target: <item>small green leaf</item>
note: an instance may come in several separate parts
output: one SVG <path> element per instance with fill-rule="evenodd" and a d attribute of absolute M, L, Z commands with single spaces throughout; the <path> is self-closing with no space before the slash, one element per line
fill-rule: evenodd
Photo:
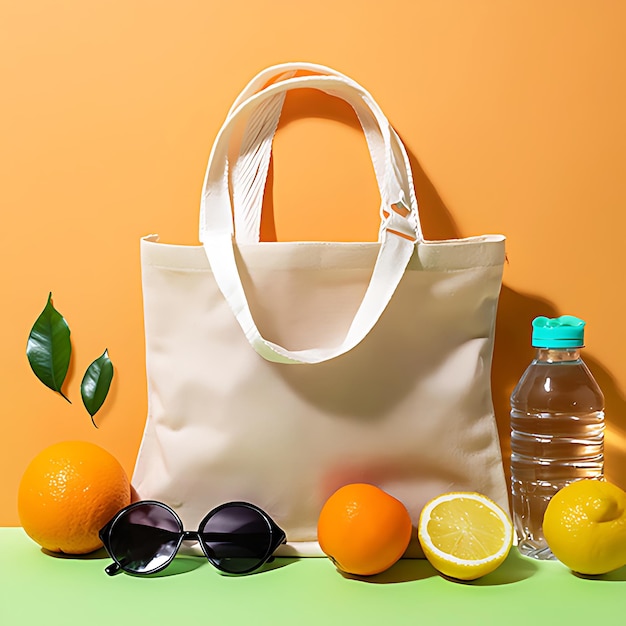
<path fill-rule="evenodd" d="M 45 307 L 33 326 L 28 339 L 26 353 L 33 372 L 48 387 L 58 393 L 69 402 L 71 401 L 62 393 L 62 388 L 69 366 L 71 353 L 70 330 L 64 318 L 52 305 L 52 293 L 50 293 Z"/>
<path fill-rule="evenodd" d="M 101 407 L 105 400 L 109 391 L 114 372 L 114 369 L 106 349 L 103 354 L 97 359 L 91 363 L 84 375 L 81 385 L 81 393 L 83 402 L 92 419 L 92 423 L 96 426 L 93 417 Z"/>

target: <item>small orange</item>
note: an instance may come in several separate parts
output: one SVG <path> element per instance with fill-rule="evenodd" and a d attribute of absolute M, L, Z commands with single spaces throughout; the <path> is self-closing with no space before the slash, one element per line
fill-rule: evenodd
<path fill-rule="evenodd" d="M 338 569 L 351 574 L 366 576 L 383 572 L 399 560 L 406 550 L 410 541 L 412 532 L 412 524 L 410 516 L 404 504 L 397 499 L 376 486 L 369 484 L 357 483 L 343 486 L 330 496 L 322 508 L 318 522 L 318 541 L 323 552 L 331 559 Z"/>
<path fill-rule="evenodd" d="M 130 485 L 126 473 L 115 457 L 97 445 L 88 442 L 70 441 L 55 444 L 43 450 L 29 464 L 21 480 L 18 491 L 18 514 L 25 532 L 36 542 L 49 551 L 76 554 L 89 553 L 101 547 L 98 531 L 117 511 L 130 503 Z"/>

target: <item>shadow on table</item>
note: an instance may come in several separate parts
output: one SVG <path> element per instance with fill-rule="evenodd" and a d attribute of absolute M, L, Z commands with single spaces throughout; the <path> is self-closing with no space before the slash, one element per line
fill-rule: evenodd
<path fill-rule="evenodd" d="M 248 574 L 231 574 L 224 572 L 212 567 L 205 557 L 195 556 L 179 555 L 163 570 L 148 575 L 128 574 L 134 577 L 141 578 L 157 578 L 173 576 L 187 573 L 202 567 L 207 566 L 217 574 L 228 577 L 233 577 L 258 576 L 273 570 L 280 569 L 295 561 L 297 559 L 277 559 Z"/>
<path fill-rule="evenodd" d="M 594 581 L 617 582 L 626 581 L 626 566 L 625 566 L 618 569 L 608 573 L 600 575 L 584 575 L 576 573 L 574 575 L 579 578 L 586 580 Z"/>
<path fill-rule="evenodd" d="M 361 576 L 350 574 L 337 570 L 345 579 L 355 580 L 373 584 L 388 584 L 401 583 L 420 580 L 438 575 L 436 571 L 426 559 L 401 559 L 390 568 L 382 573 L 370 576 Z"/>
<path fill-rule="evenodd" d="M 206 563 L 206 559 L 198 557 L 184 556 L 177 556 L 164 570 L 152 574 L 144 575 L 124 574 L 127 575 L 142 578 L 156 578 L 181 574 L 194 570 Z M 111 562 L 112 560 L 104 548 L 95 551 L 87 554 L 70 554 L 54 552 L 42 548 L 41 552 L 54 558 L 80 561 L 101 560 Z"/>
<path fill-rule="evenodd" d="M 538 566 L 534 561 L 519 554 L 517 549 L 513 547 L 503 564 L 498 567 L 495 571 L 481 578 L 474 581 L 469 581 L 466 583 L 474 586 L 494 586 L 511 584 L 516 583 L 531 577 L 536 573 Z"/>
<path fill-rule="evenodd" d="M 101 548 L 95 551 L 85 554 L 71 554 L 51 551 L 44 548 L 40 548 L 42 553 L 48 556 L 59 559 L 82 560 L 89 560 L 106 559 L 110 558 L 104 548 Z"/>
<path fill-rule="evenodd" d="M 138 578 L 160 578 L 178 575 L 190 572 L 208 564 L 206 557 L 187 555 L 177 555 L 169 565 L 164 569 L 158 572 L 144 575 L 140 574 L 134 574 L 119 572 L 121 574 Z M 70 554 L 54 552 L 41 547 L 41 552 L 53 558 L 80 561 L 98 560 L 111 561 L 111 559 L 104 548 L 95 551 L 87 554 Z M 270 571 L 284 567 L 298 559 L 289 559 L 281 558 L 265 564 L 262 568 L 248 575 L 258 575 Z M 214 570 L 220 574 L 228 576 L 229 574 L 221 572 L 218 569 Z"/>
<path fill-rule="evenodd" d="M 519 555 L 516 550 L 512 550 L 503 564 L 495 571 L 474 581 L 464 581 L 443 576 L 433 568 L 426 559 L 403 559 L 381 574 L 370 576 L 358 576 L 340 572 L 345 578 L 372 584 L 389 584 L 409 582 L 439 576 L 453 583 L 475 586 L 496 586 L 516 583 L 531 577 L 537 570 L 537 564 Z M 623 574 L 626 575 L 626 567 Z"/>
<path fill-rule="evenodd" d="M 217 574 L 229 577 L 258 576 L 276 569 L 280 569 L 296 561 L 298 559 L 276 559 L 263 565 L 262 567 L 248 574 L 231 574 L 224 572 L 212 567 L 205 557 L 195 556 L 179 555 L 162 571 L 147 575 L 132 575 L 136 577 L 147 578 L 157 578 L 183 574 L 198 569 L 199 567 L 208 566 Z"/>

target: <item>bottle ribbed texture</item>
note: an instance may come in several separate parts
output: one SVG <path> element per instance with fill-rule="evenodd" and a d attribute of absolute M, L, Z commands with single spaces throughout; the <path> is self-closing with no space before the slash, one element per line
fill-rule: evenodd
<path fill-rule="evenodd" d="M 540 559 L 553 558 L 543 536 L 542 527 L 543 516 L 550 498 L 564 486 L 577 479 L 603 477 L 604 399 L 600 388 L 580 356 L 579 349 L 538 349 L 536 357 L 527 368 L 511 396 L 511 483 L 513 518 L 520 551 L 525 555 Z"/>

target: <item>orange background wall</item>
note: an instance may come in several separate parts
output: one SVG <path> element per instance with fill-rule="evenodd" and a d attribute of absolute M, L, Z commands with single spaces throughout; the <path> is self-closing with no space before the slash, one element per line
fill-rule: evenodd
<path fill-rule="evenodd" d="M 494 397 L 505 455 L 508 448 L 508 395 L 532 355 L 529 324 L 534 315 L 572 313 L 588 320 L 586 358 L 606 394 L 608 429 L 606 455 L 608 476 L 626 488 L 626 326 L 623 322 L 626 216 L 626 5 L 618 0 L 518 0 L 381 0 L 251 1 L 76 0 L 15 2 L 0 0 L 0 231 L 2 308 L 0 330 L 0 525 L 18 525 L 15 502 L 17 483 L 27 463 L 44 446 L 63 439 L 89 439 L 114 452 L 131 474 L 146 415 L 143 330 L 138 244 L 140 236 L 157 231 L 168 242 L 196 244 L 200 188 L 211 143 L 237 91 L 261 68 L 281 61 L 304 60 L 328 64 L 352 76 L 372 92 L 403 139 L 411 155 L 426 237 L 433 239 L 499 232 L 508 236 L 508 256 L 498 321 L 494 373 Z M 275 145 L 274 220 L 265 231 L 279 239 L 375 239 L 378 198 L 363 141 L 346 109 L 317 97 L 294 97 Z M 26 338 L 50 291 L 72 330 L 74 357 L 65 390 L 72 406 L 36 381 L 25 358 Z M 80 400 L 79 385 L 86 366 L 107 347 L 117 370 L 112 391 L 93 428 Z"/>

